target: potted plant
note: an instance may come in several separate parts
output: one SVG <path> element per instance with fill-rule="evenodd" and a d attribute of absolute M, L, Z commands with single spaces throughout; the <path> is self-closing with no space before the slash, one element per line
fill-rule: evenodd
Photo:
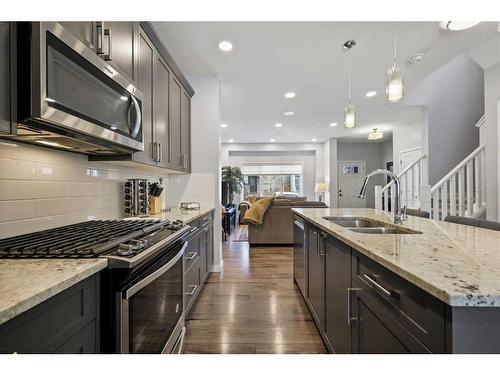
<path fill-rule="evenodd" d="M 233 203 L 234 197 L 234 193 L 240 193 L 242 189 L 244 182 L 244 177 L 240 168 L 239 167 L 224 166 L 222 169 L 222 181 L 226 183 L 229 191 L 230 203 Z"/>

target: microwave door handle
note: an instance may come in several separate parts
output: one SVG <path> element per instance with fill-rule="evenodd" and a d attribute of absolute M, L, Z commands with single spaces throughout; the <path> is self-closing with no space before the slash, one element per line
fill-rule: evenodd
<path fill-rule="evenodd" d="M 128 300 L 135 294 L 151 283 L 157 279 L 170 269 L 183 255 L 189 243 L 190 242 L 186 241 L 181 248 L 174 258 L 173 258 L 166 264 L 159 269 L 149 275 L 132 286 L 128 289 L 123 292 L 123 298 Z"/>
<path fill-rule="evenodd" d="M 139 104 L 137 100 L 134 96 L 135 95 L 131 95 L 131 105 L 134 105 L 136 113 L 136 119 L 133 129 L 130 125 L 131 137 L 135 139 L 140 129 L 142 120 L 142 116 Z M 129 107 L 129 122 L 130 120 L 130 111 L 131 107 Z"/>

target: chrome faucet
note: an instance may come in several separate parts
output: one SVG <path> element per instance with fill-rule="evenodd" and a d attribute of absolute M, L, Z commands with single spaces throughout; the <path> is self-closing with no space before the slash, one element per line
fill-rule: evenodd
<path fill-rule="evenodd" d="M 403 221 L 406 220 L 406 206 L 401 213 L 400 204 L 401 193 L 400 186 L 400 181 L 396 174 L 388 170 L 382 169 L 378 169 L 370 172 L 365 178 L 359 194 L 356 197 L 360 199 L 365 199 L 366 195 L 366 191 L 368 183 L 371 178 L 376 175 L 388 175 L 394 181 L 396 190 L 394 206 L 394 224 L 402 224 Z"/>

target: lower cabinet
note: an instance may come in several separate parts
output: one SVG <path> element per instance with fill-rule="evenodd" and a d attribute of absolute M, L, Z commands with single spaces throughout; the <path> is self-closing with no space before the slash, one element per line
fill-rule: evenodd
<path fill-rule="evenodd" d="M 350 247 L 329 235 L 325 242 L 325 320 L 324 329 L 325 341 L 330 351 L 341 354 L 351 353 L 351 328 L 347 313 L 348 312 L 347 299 L 351 284 L 351 251 Z"/>
<path fill-rule="evenodd" d="M 430 351 L 418 340 L 391 314 L 372 298 L 361 288 L 355 288 L 351 294 L 350 302 L 352 307 L 348 319 L 352 321 L 352 353 L 361 354 L 399 354 L 422 353 L 430 353 Z"/>
<path fill-rule="evenodd" d="M 0 353 L 29 353 L 33 354 L 46 353 L 98 353 L 100 348 L 99 341 L 99 291 L 99 273 L 84 280 L 18 316 L 0 325 Z"/>
<path fill-rule="evenodd" d="M 320 332 L 323 332 L 324 314 L 324 266 L 323 257 L 321 254 L 322 249 L 320 249 L 320 231 L 316 228 L 308 225 L 307 230 L 308 263 L 308 287 L 307 300 L 312 316 L 316 323 Z"/>

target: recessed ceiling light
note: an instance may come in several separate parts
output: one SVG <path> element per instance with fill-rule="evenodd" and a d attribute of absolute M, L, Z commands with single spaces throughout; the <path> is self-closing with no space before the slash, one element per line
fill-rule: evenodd
<path fill-rule="evenodd" d="M 270 141 L 271 142 L 275 142 L 275 139 L 271 138 Z"/>
<path fill-rule="evenodd" d="M 234 143 L 234 139 L 229 139 L 228 142 L 230 143 Z"/>
<path fill-rule="evenodd" d="M 336 127 L 338 124 L 335 122 L 333 122 L 328 125 L 331 127 Z"/>
<path fill-rule="evenodd" d="M 288 99 L 293 98 L 297 95 L 293 92 L 288 92 L 284 94 L 284 97 Z"/>
<path fill-rule="evenodd" d="M 415 64 L 422 61 L 424 56 L 424 53 L 417 53 L 409 58 L 409 62 L 412 64 Z"/>
<path fill-rule="evenodd" d="M 123 101 L 128 101 L 128 97 L 126 96 L 122 96 L 119 98 Z"/>
<path fill-rule="evenodd" d="M 375 91 L 370 91 L 366 93 L 365 96 L 369 98 L 373 97 L 377 95 L 377 92 Z"/>
<path fill-rule="evenodd" d="M 475 26 L 481 22 L 475 21 L 442 21 L 438 23 L 440 24 L 439 25 L 442 29 L 452 31 L 459 31 L 471 28 Z"/>
<path fill-rule="evenodd" d="M 222 128 L 227 128 L 227 124 L 223 123 L 219 126 Z"/>
<path fill-rule="evenodd" d="M 279 127 L 277 128 L 284 126 L 280 123 L 276 123 L 275 126 L 275 127 Z"/>
<path fill-rule="evenodd" d="M 311 140 L 312 142 L 316 142 L 317 140 L 317 138 L 312 138 Z"/>
<path fill-rule="evenodd" d="M 233 48 L 233 46 L 231 42 L 229 41 L 220 41 L 218 45 L 219 49 L 224 52 L 228 52 L 232 50 Z"/>
<path fill-rule="evenodd" d="M 117 130 L 117 127 L 115 126 L 110 126 L 110 129 L 113 130 Z"/>
<path fill-rule="evenodd" d="M 295 114 L 295 112 L 291 111 L 287 111 L 282 114 L 285 116 L 294 116 Z"/>

